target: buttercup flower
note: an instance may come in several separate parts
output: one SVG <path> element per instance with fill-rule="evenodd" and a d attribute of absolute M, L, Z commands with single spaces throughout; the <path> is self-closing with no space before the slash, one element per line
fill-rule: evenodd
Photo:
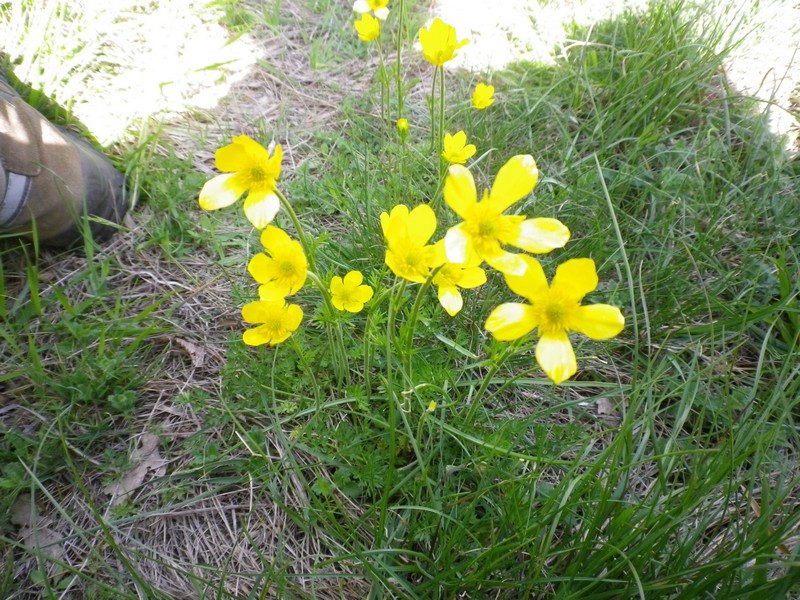
<path fill-rule="evenodd" d="M 568 332 L 577 331 L 594 340 L 610 339 L 620 333 L 624 327 L 624 317 L 618 308 L 604 304 L 580 306 L 582 298 L 597 287 L 598 281 L 594 262 L 588 258 L 572 259 L 558 266 L 555 277 L 549 286 L 541 265 L 531 257 L 525 255 L 520 257 L 529 266 L 522 276 L 503 275 L 511 291 L 529 300 L 532 304 L 506 303 L 495 308 L 487 319 L 485 327 L 497 340 L 508 341 L 517 339 L 538 328 L 539 340 L 536 347 L 536 361 L 551 380 L 558 384 L 572 376 L 577 368 L 575 355 L 568 337 Z"/>
<path fill-rule="evenodd" d="M 408 135 L 409 127 L 409 121 L 405 118 L 399 118 L 396 123 L 396 128 L 401 142 L 405 141 Z"/>
<path fill-rule="evenodd" d="M 280 203 L 278 198 L 274 193 L 281 166 L 282 154 L 281 146 L 277 144 L 271 158 L 265 148 L 247 136 L 234 136 L 232 143 L 217 150 L 215 154 L 216 167 L 225 173 L 213 178 L 204 184 L 199 197 L 199 206 L 205 210 L 216 210 L 233 204 L 245 194 L 244 209 L 245 215 L 256 228 L 263 229 L 272 221 L 279 209 Z"/>
<path fill-rule="evenodd" d="M 369 285 L 363 284 L 363 275 L 358 271 L 349 271 L 344 278 L 336 276 L 333 277 L 330 284 L 331 302 L 337 310 L 358 313 L 363 309 L 365 303 L 373 297 L 374 291 Z"/>
<path fill-rule="evenodd" d="M 493 104 L 494 100 L 493 96 L 494 92 L 494 86 L 482 83 L 478 83 L 473 93 L 472 100 L 472 105 L 475 109 L 482 110 Z"/>
<path fill-rule="evenodd" d="M 453 135 L 448 133 L 444 136 L 442 157 L 450 164 L 463 164 L 476 153 L 476 149 L 475 145 L 466 143 L 467 139 L 465 131 L 460 131 Z"/>
<path fill-rule="evenodd" d="M 428 29 L 421 28 L 419 32 L 420 41 L 424 58 L 436 66 L 441 66 L 445 63 L 453 59 L 456 55 L 456 51 L 468 43 L 468 40 L 457 40 L 455 29 L 438 18 L 435 18 Z"/>
<path fill-rule="evenodd" d="M 370 43 L 379 37 L 380 33 L 380 21 L 368 13 L 363 13 L 359 21 L 355 21 L 354 25 L 360 39 L 366 43 Z"/>
<path fill-rule="evenodd" d="M 437 266 L 437 253 L 433 245 L 427 245 L 436 228 L 436 217 L 430 206 L 422 204 L 410 211 L 405 205 L 396 205 L 389 214 L 383 212 L 380 217 L 382 230 L 387 243 L 387 247 L 385 261 L 394 274 L 411 282 L 424 283 L 433 267 Z"/>
<path fill-rule="evenodd" d="M 389 9 L 387 7 L 389 0 L 356 0 L 353 5 L 353 10 L 358 13 L 367 13 L 372 12 L 376 18 L 383 20 L 386 19 L 389 13 Z"/>
<path fill-rule="evenodd" d="M 471 289 L 483 285 L 487 280 L 484 270 L 478 266 L 479 259 L 471 264 L 456 264 L 446 262 L 444 254 L 444 242 L 441 240 L 434 245 L 439 257 L 438 262 L 444 263 L 431 281 L 437 288 L 437 295 L 440 303 L 450 316 L 454 316 L 463 308 L 463 298 L 458 288 Z"/>
<path fill-rule="evenodd" d="M 266 344 L 275 345 L 284 341 L 298 328 L 302 320 L 303 312 L 299 306 L 286 304 L 283 299 L 267 301 L 261 300 L 249 303 L 242 308 L 242 316 L 246 323 L 261 324 L 257 327 L 246 330 L 243 334 L 243 340 L 245 344 L 253 346 Z"/>
<path fill-rule="evenodd" d="M 477 256 L 499 271 L 512 275 L 522 275 L 527 267 L 521 256 L 503 250 L 503 245 L 510 245 L 532 253 L 547 253 L 556 248 L 563 247 L 570 237 L 570 232 L 560 221 L 550 218 L 538 218 L 528 219 L 522 215 L 503 215 L 504 211 L 531 192 L 538 180 L 538 170 L 531 155 L 520 155 L 512 157 L 500 170 L 490 192 L 485 191 L 481 201 L 477 201 L 477 192 L 472 174 L 467 168 L 459 165 L 451 166 L 445 181 L 443 193 L 445 201 L 464 221 L 449 229 L 444 238 L 447 261 L 459 264 L 470 262 Z"/>
<path fill-rule="evenodd" d="M 286 296 L 295 294 L 303 285 L 307 277 L 307 260 L 301 245 L 297 240 L 293 240 L 282 230 L 273 226 L 269 226 L 261 233 L 261 242 L 265 249 L 264 253 L 256 254 L 250 261 L 248 265 L 248 271 L 258 283 L 262 284 L 259 288 L 259 297 L 263 300 L 273 300 L 282 299 Z"/>

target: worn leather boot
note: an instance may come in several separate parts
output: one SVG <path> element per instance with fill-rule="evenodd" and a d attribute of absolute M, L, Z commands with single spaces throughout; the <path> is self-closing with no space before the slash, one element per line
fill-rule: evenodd
<path fill-rule="evenodd" d="M 40 113 L 28 105 L 0 75 L 0 238 L 7 234 L 34 235 L 44 245 L 66 247 L 84 239 L 84 217 L 97 217 L 111 223 L 119 223 L 127 211 L 124 190 L 124 179 L 107 158 L 80 138 L 53 125 Z M 90 218 L 89 227 L 94 239 L 106 239 L 117 229 L 111 225 Z"/>

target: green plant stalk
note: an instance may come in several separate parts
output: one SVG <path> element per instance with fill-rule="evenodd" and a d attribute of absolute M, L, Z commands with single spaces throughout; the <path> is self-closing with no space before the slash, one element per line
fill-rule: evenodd
<path fill-rule="evenodd" d="M 381 95 L 381 122 L 386 124 L 390 132 L 391 130 L 391 98 L 389 86 L 389 76 L 386 70 L 381 39 L 380 34 L 377 40 L 379 59 L 379 75 Z"/>
<path fill-rule="evenodd" d="M 420 285 L 414 301 L 407 325 L 407 330 L 406 338 L 403 342 L 405 368 L 410 377 L 412 346 L 416 324 L 423 296 L 431 284 L 436 275 L 442 267 L 440 266 L 431 271 L 424 283 Z"/>
<path fill-rule="evenodd" d="M 506 347 L 500 357 L 493 364 L 486 375 L 483 379 L 480 387 L 472 400 L 469 410 L 468 410 L 465 423 L 473 423 L 478 409 L 481 405 L 481 401 L 490 383 L 498 371 L 509 357 L 513 355 L 517 350 L 520 343 L 520 339 L 514 341 Z"/>
<path fill-rule="evenodd" d="M 335 358 L 334 362 L 337 381 L 339 384 L 346 379 L 349 385 L 349 370 L 347 367 L 347 354 L 341 324 L 341 320 L 337 318 L 335 327 L 329 324 L 326 328 L 333 349 L 335 349 Z M 338 315 L 339 313 L 332 303 L 331 297 L 327 288 L 315 272 L 308 271 L 308 277 L 316 286 L 319 290 L 328 309 L 332 315 Z"/>
<path fill-rule="evenodd" d="M 436 148 L 436 122 L 435 117 L 436 113 L 435 104 L 437 78 L 440 68 L 442 67 L 436 66 L 434 70 L 430 96 L 430 121 L 431 137 L 430 152 L 433 153 Z"/>
<path fill-rule="evenodd" d="M 443 66 L 439 66 L 440 73 L 439 90 L 439 122 L 438 155 L 441 156 L 443 149 L 444 128 L 445 108 L 445 74 Z M 441 166 L 441 159 L 439 162 Z"/>
<path fill-rule="evenodd" d="M 397 99 L 397 119 L 402 118 L 404 113 L 404 94 L 402 86 L 401 72 L 402 68 L 402 45 L 404 37 L 405 13 L 405 4 L 404 0 L 399 0 L 399 8 L 398 29 L 396 37 L 396 61 L 395 70 L 396 82 L 395 80 Z"/>
<path fill-rule="evenodd" d="M 277 189 L 274 192 L 279 199 L 283 208 L 287 213 L 294 226 L 301 244 L 306 255 L 310 269 L 308 269 L 316 274 L 317 270 L 315 259 L 310 243 L 304 231 L 297 215 L 287 198 Z M 328 302 L 331 300 L 328 297 Z"/>
<path fill-rule="evenodd" d="M 393 293 L 390 298 L 387 316 L 385 360 L 386 364 L 386 394 L 389 405 L 388 409 L 389 415 L 388 420 L 389 452 L 387 473 L 384 483 L 384 491 L 382 495 L 378 528 L 375 539 L 375 545 L 378 549 L 382 544 L 388 510 L 388 504 L 395 476 L 396 466 L 396 427 L 397 421 L 393 369 L 393 349 L 395 324 L 398 305 L 406 287 L 406 281 L 402 280 L 399 285 L 395 284 Z"/>

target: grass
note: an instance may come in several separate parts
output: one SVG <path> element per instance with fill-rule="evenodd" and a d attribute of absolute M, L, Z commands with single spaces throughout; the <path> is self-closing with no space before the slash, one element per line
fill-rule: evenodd
<path fill-rule="evenodd" d="M 205 179 L 162 131 L 129 150 L 128 162 L 140 170 L 145 227 L 118 235 L 109 245 L 62 257 L 9 244 L 2 250 L 1 425 L 0 588 L 3 597 L 412 598 L 800 598 L 798 430 L 800 387 L 798 284 L 798 162 L 785 157 L 751 102 L 727 88 L 720 70 L 720 32 L 696 33 L 691 5 L 657 1 L 643 15 L 629 14 L 570 34 L 578 43 L 554 67 L 519 63 L 491 76 L 500 98 L 480 114 L 466 107 L 471 81 L 448 74 L 447 131 L 465 130 L 479 151 L 470 167 L 484 189 L 511 155 L 533 152 L 543 176 L 533 196 L 517 205 L 521 214 L 558 217 L 574 232 L 570 244 L 541 260 L 549 276 L 567 258 L 590 256 L 598 266 L 601 284 L 587 301 L 619 305 L 628 320 L 624 334 L 609 342 L 578 341 L 579 374 L 561 386 L 552 385 L 536 365 L 530 336 L 510 346 L 492 341 L 482 327 L 492 307 L 514 299 L 497 273 L 479 290 L 465 292 L 465 309 L 455 318 L 446 317 L 429 290 L 420 306 L 418 328 L 407 324 L 418 285 L 346 320 L 344 354 L 329 346 L 328 330 L 343 321 L 320 306 L 317 292 L 306 288 L 298 298 L 307 316 L 291 340 L 272 349 L 243 346 L 238 309 L 255 295 L 242 266 L 259 245 L 234 215 L 194 211 L 195 198 Z M 398 203 L 431 202 L 440 216 L 439 235 L 456 222 L 442 203 L 439 167 L 427 154 L 427 81 L 409 88 L 410 143 L 404 150 L 379 123 L 379 89 L 349 98 L 341 106 L 339 125 L 302 137 L 309 158 L 279 183 L 314 241 L 321 278 L 359 268 L 379 294 L 391 283 L 377 216 Z M 316 1 L 308 14 L 324 41 L 308 50 L 309 68 L 336 71 L 363 62 L 370 53 L 350 37 L 348 19 Z M 158 453 L 131 496 L 115 504 L 104 489 L 135 469 L 143 432 L 159 436 Z M 224 17 L 235 28 L 281 28 L 295 17 L 226 2 Z M 22 538 L 25 525 L 56 543 L 28 549 Z M 21 505 L 36 505 L 41 516 L 20 521 Z M 406 352 L 397 337 L 412 336 L 414 350 Z M 258 138 L 267 143 L 273 133 L 268 122 Z M 292 232 L 284 212 L 277 222 Z"/>

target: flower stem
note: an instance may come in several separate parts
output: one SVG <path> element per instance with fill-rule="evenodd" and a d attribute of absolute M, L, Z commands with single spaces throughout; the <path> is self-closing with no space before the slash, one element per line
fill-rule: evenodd
<path fill-rule="evenodd" d="M 492 366 L 483 378 L 481 385 L 471 402 L 466 418 L 467 423 L 473 422 L 484 395 L 493 378 L 506 361 L 511 356 L 517 351 L 519 344 L 519 340 L 515 340 L 505 348 L 497 360 L 493 362 Z"/>
<path fill-rule="evenodd" d="M 437 77 L 440 67 L 436 66 L 434 70 L 431 89 L 430 100 L 430 117 L 431 139 L 430 152 L 433 153 L 436 148 L 436 125 L 435 116 L 436 112 L 435 107 L 436 89 Z"/>
<path fill-rule="evenodd" d="M 349 377 L 349 370 L 347 366 L 347 354 L 344 342 L 344 338 L 340 319 L 336 319 L 336 323 L 335 327 L 329 323 L 326 328 L 331 345 L 336 350 L 335 354 L 334 367 L 337 381 L 340 385 L 345 378 L 350 384 Z M 331 298 L 328 290 L 316 273 L 309 270 L 308 277 L 316 286 L 320 292 L 331 315 L 335 316 L 339 313 L 332 304 Z"/>
<path fill-rule="evenodd" d="M 411 359 L 413 339 L 420 306 L 424 294 L 430 286 L 433 279 L 442 267 L 438 267 L 432 271 L 425 281 L 419 288 L 406 326 L 407 330 L 403 346 L 405 351 L 405 368 L 410 378 Z"/>
<path fill-rule="evenodd" d="M 397 103 L 397 119 L 403 118 L 404 108 L 404 95 L 402 86 L 401 71 L 402 64 L 401 59 L 401 53 L 405 20 L 405 4 L 404 0 L 399 0 L 399 7 L 398 29 L 396 37 L 396 63 L 395 67 Z"/>
<path fill-rule="evenodd" d="M 274 192 L 279 199 L 282 206 L 289 216 L 297 233 L 300 242 L 306 255 L 310 269 L 308 270 L 316 273 L 317 271 L 314 255 L 309 241 L 301 225 L 298 217 L 291 204 L 285 196 L 277 189 Z"/>

